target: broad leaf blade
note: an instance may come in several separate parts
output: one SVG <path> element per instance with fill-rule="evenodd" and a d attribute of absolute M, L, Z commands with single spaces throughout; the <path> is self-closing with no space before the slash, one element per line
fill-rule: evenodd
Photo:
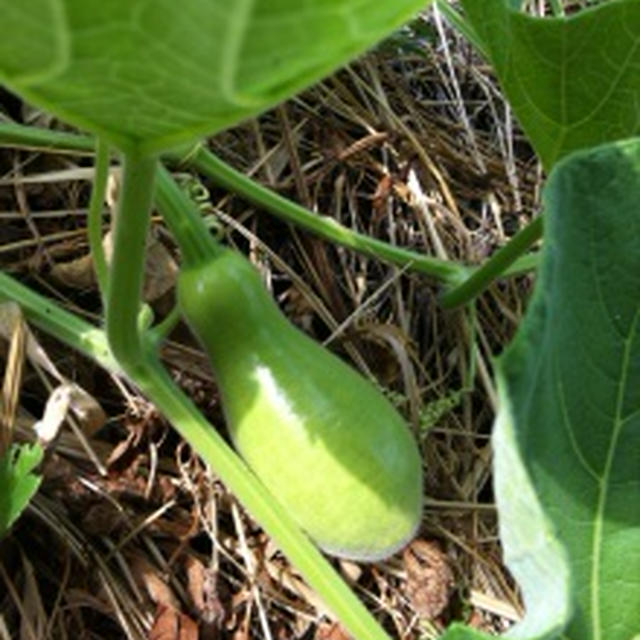
<path fill-rule="evenodd" d="M 638 107 L 640 103 L 640 2 L 633 0 L 607 2 L 567 18 L 550 18 L 540 19 L 525 15 L 516 9 L 519 3 L 508 0 L 463 0 L 468 19 L 485 45 L 514 111 L 547 169 L 568 153 L 636 135 L 640 130 Z"/>
<path fill-rule="evenodd" d="M 553 528 L 534 480 L 527 472 L 528 452 L 521 448 L 519 441 L 519 424 L 513 420 L 514 408 L 505 389 L 504 380 L 499 380 L 501 408 L 495 423 L 492 440 L 494 451 L 494 487 L 499 514 L 500 537 L 504 550 L 505 561 L 521 587 L 527 611 L 525 619 L 507 635 L 512 638 L 531 639 L 558 638 L 570 619 L 570 582 L 568 560 L 564 549 L 554 534 Z"/>
<path fill-rule="evenodd" d="M 56 0 L 31 0 L 27 2 L 0 2 L 2 13 L 2 38 L 0 38 L 0 80 L 4 74 L 10 80 L 25 82 L 36 82 L 60 71 L 67 62 L 68 43 L 64 35 L 64 17 Z"/>
<path fill-rule="evenodd" d="M 524 619 L 507 633 L 505 637 L 526 640 L 551 640 L 560 638 L 570 619 L 570 581 L 567 555 L 554 532 L 525 463 L 526 452 L 520 448 L 510 400 L 504 389 L 504 381 L 500 380 L 501 408 L 493 431 L 494 465 L 494 487 L 499 514 L 500 536 L 504 551 L 504 559 L 522 589 L 527 611 Z M 442 640 L 490 640 L 491 636 L 457 624 L 448 630 Z"/>
<path fill-rule="evenodd" d="M 0 460 L 0 538 L 2 538 L 22 512 L 39 487 L 41 478 L 32 472 L 42 460 L 43 450 L 39 444 L 33 445 L 12 445 Z"/>
<path fill-rule="evenodd" d="M 628 640 L 640 631 L 640 365 L 640 141 L 634 140 L 571 156 L 554 170 L 546 189 L 546 224 L 544 256 L 534 299 L 517 336 L 500 363 L 503 377 L 501 410 L 495 434 L 496 480 L 503 519 L 517 504 L 521 481 L 509 472 L 519 467 L 508 462 L 515 445 L 526 469 L 526 475 L 570 560 L 574 613 L 565 636 L 574 640 Z M 503 533 L 515 539 L 523 554 L 531 554 L 526 541 L 532 537 L 532 524 L 523 517 L 511 519 Z M 538 590 L 543 596 L 556 577 L 551 573 Z M 512 444 L 504 439 L 513 435 Z"/>
<path fill-rule="evenodd" d="M 10 30 L 4 31 L 0 53 L 23 47 L 24 59 L 0 55 L 0 78 L 37 104 L 82 127 L 104 135 L 124 147 L 144 140 L 149 148 L 159 149 L 228 127 L 294 94 L 366 49 L 402 23 L 425 4 L 423 0 L 396 0 L 387 3 L 374 0 L 236 0 L 230 3 L 225 0 L 131 0 L 111 2 L 100 0 L 54 0 L 23 3 L 17 12 L 15 0 L 0 0 L 0 14 L 16 15 Z M 50 69 L 50 62 L 24 34 L 25 30 L 53 32 L 69 53 L 63 66 Z M 51 24 L 52 7 L 65 19 Z M 43 69 L 33 68 L 39 59 Z"/>

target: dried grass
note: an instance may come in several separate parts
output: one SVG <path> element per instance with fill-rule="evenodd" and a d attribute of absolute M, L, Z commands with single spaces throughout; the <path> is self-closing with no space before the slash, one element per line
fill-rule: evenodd
<path fill-rule="evenodd" d="M 91 443 L 94 462 L 70 430 L 63 432 L 45 463 L 43 488 L 0 550 L 0 638 L 149 638 L 163 624 L 188 626 L 186 619 L 198 622 L 201 638 L 345 638 L 343 630 L 325 619 L 323 605 L 234 499 L 137 392 L 43 336 L 43 343 L 58 366 L 100 400 L 110 419 Z M 491 483 L 490 430 L 495 408 L 492 361 L 512 337 L 531 289 L 531 277 L 497 284 L 478 300 L 475 311 L 443 311 L 438 306 L 439 285 L 414 274 L 327 244 L 294 229 L 201 180 L 210 197 L 207 206 L 228 242 L 249 253 L 290 318 L 378 381 L 416 429 L 424 453 L 427 496 L 419 545 L 376 565 L 335 564 L 395 638 L 433 638 L 452 619 L 464 619 L 478 628 L 500 633 L 522 614 L 518 591 L 501 561 Z M 255 121 L 216 137 L 210 144 L 218 154 L 273 189 L 352 228 L 399 245 L 472 264 L 482 261 L 538 212 L 541 172 L 488 68 L 440 16 L 431 14 L 428 21 L 390 40 L 361 61 Z M 95 288 L 73 291 L 47 277 L 54 265 L 86 254 L 86 158 L 14 150 L 0 152 L 0 218 L 4 219 L 0 255 L 4 267 L 93 320 L 100 307 Z M 223 423 L 215 387 L 204 358 L 184 329 L 175 333 L 163 356 L 174 375 L 217 426 Z M 23 382 L 18 433 L 26 434 L 49 394 L 38 377 L 27 369 Z M 433 612 L 432 582 L 439 589 L 448 569 L 455 580 L 441 611 Z M 186 615 L 165 618 L 167 608 Z"/>

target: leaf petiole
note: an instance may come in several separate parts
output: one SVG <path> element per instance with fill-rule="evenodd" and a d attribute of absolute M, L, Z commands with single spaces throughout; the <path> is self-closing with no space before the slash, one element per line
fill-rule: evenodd
<path fill-rule="evenodd" d="M 232 167 L 210 152 L 201 147 L 191 157 L 190 162 L 193 167 L 213 180 L 219 185 L 262 207 L 277 217 L 313 233 L 324 239 L 352 249 L 360 253 L 401 266 L 409 265 L 410 270 L 428 275 L 450 284 L 458 283 L 466 277 L 469 269 L 461 264 L 436 258 L 398 247 L 353 231 L 331 218 L 313 213 L 307 209 L 262 186 Z"/>
<path fill-rule="evenodd" d="M 483 291 L 496 279 L 504 275 L 511 266 L 515 266 L 516 260 L 522 256 L 532 244 L 541 238 L 543 230 L 543 216 L 538 216 L 527 226 L 521 230 L 505 245 L 473 272 L 465 281 L 446 292 L 441 298 L 441 303 L 445 308 L 449 308 L 463 305 L 479 295 Z"/>
<path fill-rule="evenodd" d="M 257 204 L 277 217 L 329 241 L 369 256 L 403 267 L 408 266 L 409 270 L 425 274 L 451 285 L 461 282 L 469 275 L 470 270 L 467 266 L 451 261 L 442 260 L 384 242 L 351 230 L 330 217 L 314 213 L 260 185 L 231 167 L 206 149 L 199 146 L 185 158 L 184 153 L 174 152 L 164 156 L 167 160 L 199 170 L 222 186 Z M 42 149 L 55 149 L 59 151 L 88 152 L 95 150 L 95 144 L 92 137 L 65 133 L 12 124 L 0 123 L 0 145 L 11 145 Z"/>
<path fill-rule="evenodd" d="M 90 199 L 88 222 L 88 232 L 90 248 L 97 280 L 103 301 L 107 295 L 109 273 L 103 245 L 102 222 L 102 216 L 104 197 L 106 190 L 109 173 L 110 152 L 108 144 L 99 138 L 96 144 L 95 176 Z"/>

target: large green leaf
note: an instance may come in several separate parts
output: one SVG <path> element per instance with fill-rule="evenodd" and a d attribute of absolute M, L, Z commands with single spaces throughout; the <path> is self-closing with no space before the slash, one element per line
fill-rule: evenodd
<path fill-rule="evenodd" d="M 26 2 L 0 0 L 4 31 L 0 40 L 0 79 L 37 104 L 82 127 L 105 135 L 123 148 L 143 140 L 148 148 L 159 149 L 226 128 L 288 97 L 366 49 L 402 23 L 425 4 L 424 0 L 396 0 L 387 3 L 374 0 L 193 0 L 30 0 Z"/>
<path fill-rule="evenodd" d="M 514 342 L 501 361 L 502 381 L 501 408 L 495 435 L 496 479 L 503 518 L 520 508 L 523 470 L 557 536 L 569 555 L 574 612 L 566 635 L 573 640 L 630 640 L 640 634 L 640 209 L 640 139 L 574 154 L 556 167 L 546 188 L 546 237 L 542 267 L 531 306 Z M 524 555 L 531 555 L 540 534 L 525 517 L 513 518 L 505 534 L 520 537 L 519 547 Z M 546 590 L 556 577 L 552 571 L 537 584 L 542 597 L 554 598 Z M 525 467 L 514 460 L 514 445 Z"/>
<path fill-rule="evenodd" d="M 476 33 L 484 43 L 513 109 L 548 170 L 560 158 L 572 151 L 630 137 L 640 132 L 640 2 L 633 0 L 612 1 L 582 11 L 569 18 L 533 18 L 515 9 L 520 2 L 512 0 L 462 0 L 466 14 Z"/>
<path fill-rule="evenodd" d="M 515 339 L 499 362 L 500 409 L 493 433 L 495 490 L 506 562 L 523 590 L 527 616 L 506 635 L 525 640 L 638 640 L 640 636 L 640 210 L 640 140 L 636 139 L 573 154 L 556 166 L 545 189 L 546 225 L 543 259 L 533 300 Z M 488 636 L 459 625 L 445 633 L 444 640 L 488 640 Z"/>

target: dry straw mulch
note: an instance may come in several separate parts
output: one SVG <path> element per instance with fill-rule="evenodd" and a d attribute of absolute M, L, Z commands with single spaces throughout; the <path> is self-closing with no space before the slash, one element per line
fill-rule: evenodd
<path fill-rule="evenodd" d="M 106 415 L 98 424 L 66 424 L 46 457 L 43 487 L 22 519 L 0 546 L 0 638 L 177 638 L 298 638 L 338 640 L 348 637 L 252 519 L 137 391 L 42 334 L 36 336 L 52 363 L 99 402 Z M 491 482 L 490 430 L 496 404 L 491 362 L 512 337 L 531 288 L 532 276 L 497 283 L 477 301 L 474 312 L 440 310 L 437 282 L 313 238 L 191 174 L 182 177 L 224 239 L 250 255 L 290 319 L 379 382 L 411 423 L 423 449 L 426 475 L 424 520 L 417 541 L 389 560 L 368 566 L 336 561 L 336 567 L 394 638 L 433 638 L 454 618 L 495 633 L 507 629 L 522 613 L 518 592 L 501 560 Z M 258 119 L 211 139 L 212 150 L 271 188 L 354 229 L 395 244 L 471 264 L 480 263 L 538 212 L 541 173 L 486 64 L 438 17 L 430 14 L 320 85 Z M 80 156 L 7 149 L 0 151 L 1 260 L 3 268 L 95 322 L 101 309 L 87 253 L 86 218 L 91 160 Z M 217 427 L 224 426 L 214 382 L 204 359 L 185 327 L 179 327 L 163 351 L 167 366 Z M 24 438 L 42 412 L 54 382 L 42 366 L 24 365 L 16 432 Z M 158 220 L 154 227 L 154 257 L 149 266 L 160 284 L 172 284 L 177 256 L 170 237 Z M 2 113 L 44 126 L 61 126 L 5 95 L 0 98 Z M 173 300 L 170 285 L 150 293 L 157 315 L 166 314 Z"/>

